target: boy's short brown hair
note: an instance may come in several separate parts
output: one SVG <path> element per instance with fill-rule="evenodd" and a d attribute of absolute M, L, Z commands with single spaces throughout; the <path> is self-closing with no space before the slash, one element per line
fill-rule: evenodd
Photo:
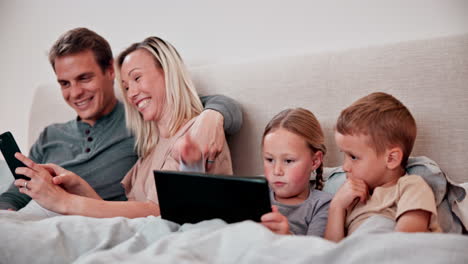
<path fill-rule="evenodd" d="M 366 135 L 370 137 L 368 144 L 375 150 L 378 155 L 383 153 L 387 149 L 391 147 L 401 147 L 403 154 L 401 167 L 405 167 L 409 156 L 412 150 L 416 136 L 417 130 L 416 123 L 413 117 L 407 108 L 397 99 L 391 95 L 380 92 L 376 92 L 368 95 L 358 100 L 341 112 L 336 125 L 336 131 L 341 134 L 346 135 Z"/>

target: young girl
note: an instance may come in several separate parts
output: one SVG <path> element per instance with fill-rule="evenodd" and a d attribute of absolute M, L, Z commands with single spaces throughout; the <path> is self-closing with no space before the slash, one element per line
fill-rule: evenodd
<path fill-rule="evenodd" d="M 308 110 L 301 108 L 284 110 L 275 116 L 266 126 L 263 136 L 262 148 L 264 164 L 264 173 L 270 185 L 272 206 L 272 212 L 261 216 L 262 224 L 274 232 L 280 234 L 314 235 L 323 237 L 326 226 L 329 206 L 332 195 L 322 191 L 323 184 L 322 177 L 323 157 L 326 151 L 322 129 L 316 117 Z M 313 171 L 316 175 L 315 191 L 310 180 L 310 176 Z"/>

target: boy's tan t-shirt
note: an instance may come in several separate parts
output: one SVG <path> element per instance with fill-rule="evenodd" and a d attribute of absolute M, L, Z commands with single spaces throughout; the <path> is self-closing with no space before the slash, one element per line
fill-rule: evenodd
<path fill-rule="evenodd" d="M 195 117 L 189 121 L 173 136 L 169 138 L 160 138 L 157 144 L 146 158 L 140 158 L 137 162 L 127 174 L 121 182 L 124 188 L 128 200 L 133 201 L 152 201 L 158 204 L 158 201 L 153 171 L 156 170 L 179 170 L 179 162 L 172 157 L 173 148 L 177 140 L 181 138 L 191 128 L 197 117 Z M 224 148 L 215 160 L 211 169 L 206 173 L 225 174 L 232 174 L 232 166 L 230 152 L 226 142 L 225 143 Z"/>
<path fill-rule="evenodd" d="M 387 187 L 379 187 L 375 188 L 373 193 L 369 200 L 365 203 L 359 203 L 347 214 L 345 226 L 347 230 L 347 236 L 353 232 L 368 218 L 375 215 L 381 215 L 389 218 L 395 221 L 406 212 L 413 210 L 424 210 L 432 213 L 430 220 L 429 229 L 432 232 L 442 232 L 437 219 L 437 210 L 435 202 L 435 198 L 432 190 L 422 177 L 415 175 L 406 175 L 401 177 L 395 185 Z"/>

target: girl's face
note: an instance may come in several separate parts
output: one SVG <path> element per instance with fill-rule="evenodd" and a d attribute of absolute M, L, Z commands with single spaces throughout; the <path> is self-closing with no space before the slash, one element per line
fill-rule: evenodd
<path fill-rule="evenodd" d="M 150 52 L 144 49 L 137 49 L 126 56 L 122 64 L 121 71 L 121 76 L 122 84 L 124 88 L 124 92 L 127 99 L 142 115 L 143 119 L 147 121 L 160 121 L 165 112 L 166 100 L 166 91 L 164 73 L 162 69 L 156 65 L 154 58 L 150 53 Z"/>
<path fill-rule="evenodd" d="M 311 173 L 322 163 L 322 152 L 318 151 L 313 153 L 303 138 L 283 128 L 280 128 L 264 136 L 263 147 L 264 173 L 275 195 L 276 201 L 287 204 L 296 204 L 306 200 L 309 194 L 310 184 L 309 182 Z"/>

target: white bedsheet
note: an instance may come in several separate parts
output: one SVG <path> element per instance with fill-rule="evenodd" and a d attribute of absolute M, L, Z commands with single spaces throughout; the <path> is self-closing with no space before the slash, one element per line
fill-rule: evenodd
<path fill-rule="evenodd" d="M 406 234 L 402 233 L 370 234 L 350 237 L 337 244 L 316 237 L 276 235 L 259 224 L 249 221 L 228 225 L 219 220 L 211 220 L 192 225 L 188 224 L 182 226 L 154 217 L 132 219 L 120 218 L 100 219 L 78 216 L 59 216 L 45 219 L 12 212 L 2 211 L 0 215 L 0 263 L 126 263 L 144 263 L 148 262 L 167 263 L 361 263 L 468 263 L 468 236 L 449 234 Z"/>

